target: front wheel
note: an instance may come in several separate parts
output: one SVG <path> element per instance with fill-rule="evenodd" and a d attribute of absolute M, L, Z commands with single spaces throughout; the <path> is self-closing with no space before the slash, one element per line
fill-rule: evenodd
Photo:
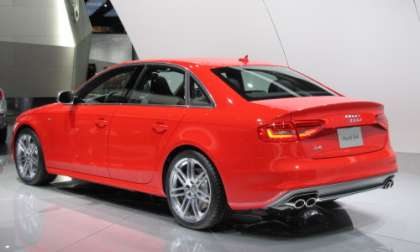
<path fill-rule="evenodd" d="M 55 179 L 55 175 L 48 174 L 45 168 L 44 159 L 42 149 L 39 141 L 37 136 L 34 131 L 28 128 L 24 128 L 18 135 L 16 139 L 15 146 L 15 154 L 16 156 L 15 161 L 17 172 L 20 178 L 25 184 L 32 185 L 44 185 L 49 183 Z"/>
<path fill-rule="evenodd" d="M 221 222 L 227 215 L 229 211 L 226 201 L 225 194 L 221 180 L 215 168 L 205 156 L 196 151 L 188 150 L 177 155 L 172 161 L 169 166 L 165 181 L 165 185 L 168 202 L 171 210 L 177 222 L 186 227 L 198 230 L 207 229 L 215 226 Z"/>

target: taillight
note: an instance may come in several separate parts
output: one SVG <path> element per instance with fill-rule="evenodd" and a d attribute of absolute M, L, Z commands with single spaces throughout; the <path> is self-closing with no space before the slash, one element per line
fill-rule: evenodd
<path fill-rule="evenodd" d="M 263 126 L 259 128 L 258 129 L 258 134 L 261 139 L 265 141 L 274 142 L 288 142 L 295 141 L 297 140 L 297 136 L 296 131 L 292 123 L 283 121 L 284 122 L 274 122 L 268 125 Z"/>
<path fill-rule="evenodd" d="M 377 120 L 377 124 L 383 128 L 386 129 L 388 129 L 388 121 L 386 116 L 384 115 L 386 114 L 379 114 L 379 116 L 378 114 L 376 118 Z"/>
<path fill-rule="evenodd" d="M 0 100 L 3 100 L 5 98 L 5 94 L 3 90 L 1 88 L 0 91 Z"/>
<path fill-rule="evenodd" d="M 304 139 L 312 137 L 319 133 L 322 129 L 324 124 L 324 122 L 319 120 L 314 120 L 316 121 L 303 121 L 295 122 L 295 126 L 299 139 L 303 140 Z"/>
<path fill-rule="evenodd" d="M 294 141 L 301 140 L 312 137 L 319 133 L 322 129 L 323 125 L 323 121 L 302 121 L 294 123 L 285 121 L 280 122 L 275 122 L 258 128 L 258 133 L 260 138 L 265 141 L 274 142 L 290 142 Z"/>

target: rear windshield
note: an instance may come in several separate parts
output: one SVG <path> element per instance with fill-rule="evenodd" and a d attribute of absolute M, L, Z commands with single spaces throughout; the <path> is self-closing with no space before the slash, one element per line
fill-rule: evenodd
<path fill-rule="evenodd" d="M 335 96 L 332 92 L 312 81 L 304 76 L 284 67 L 270 66 L 252 66 L 247 67 L 230 67 L 216 68 L 212 70 L 214 73 L 244 98 L 248 100 L 257 100 L 283 98 L 310 96 Z"/>

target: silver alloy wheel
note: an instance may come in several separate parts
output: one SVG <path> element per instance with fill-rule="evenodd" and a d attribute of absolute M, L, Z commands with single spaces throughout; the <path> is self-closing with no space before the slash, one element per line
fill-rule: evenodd
<path fill-rule="evenodd" d="M 171 171 L 169 185 L 169 195 L 171 202 L 173 208 L 179 217 L 185 221 L 191 223 L 196 223 L 202 220 L 206 215 L 210 207 L 211 201 L 211 193 L 210 180 L 207 171 L 198 160 L 191 158 L 183 158 L 176 163 Z"/>
<path fill-rule="evenodd" d="M 20 176 L 25 179 L 31 180 L 35 177 L 38 172 L 39 164 L 39 150 L 37 145 L 33 136 L 29 134 L 24 134 L 19 137 L 16 146 L 16 156 L 17 166 Z"/>

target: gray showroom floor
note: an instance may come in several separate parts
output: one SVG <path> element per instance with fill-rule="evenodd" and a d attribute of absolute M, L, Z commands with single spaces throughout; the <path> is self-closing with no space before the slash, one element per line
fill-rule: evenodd
<path fill-rule="evenodd" d="M 247 214 L 235 215 L 232 221 L 213 231 L 203 232 L 192 231 L 178 226 L 171 216 L 164 200 L 137 193 L 76 181 L 61 177 L 51 186 L 39 188 L 26 186 L 17 179 L 14 165 L 10 159 L 5 146 L 0 146 L 0 251 L 147 251 L 300 251 L 420 251 L 420 197 L 420 171 L 419 167 L 420 155 L 408 154 L 399 154 L 401 168 L 394 188 L 387 191 L 379 190 L 349 197 L 334 204 L 303 213 L 306 218 L 299 216 L 287 218 L 269 218 Z"/>

